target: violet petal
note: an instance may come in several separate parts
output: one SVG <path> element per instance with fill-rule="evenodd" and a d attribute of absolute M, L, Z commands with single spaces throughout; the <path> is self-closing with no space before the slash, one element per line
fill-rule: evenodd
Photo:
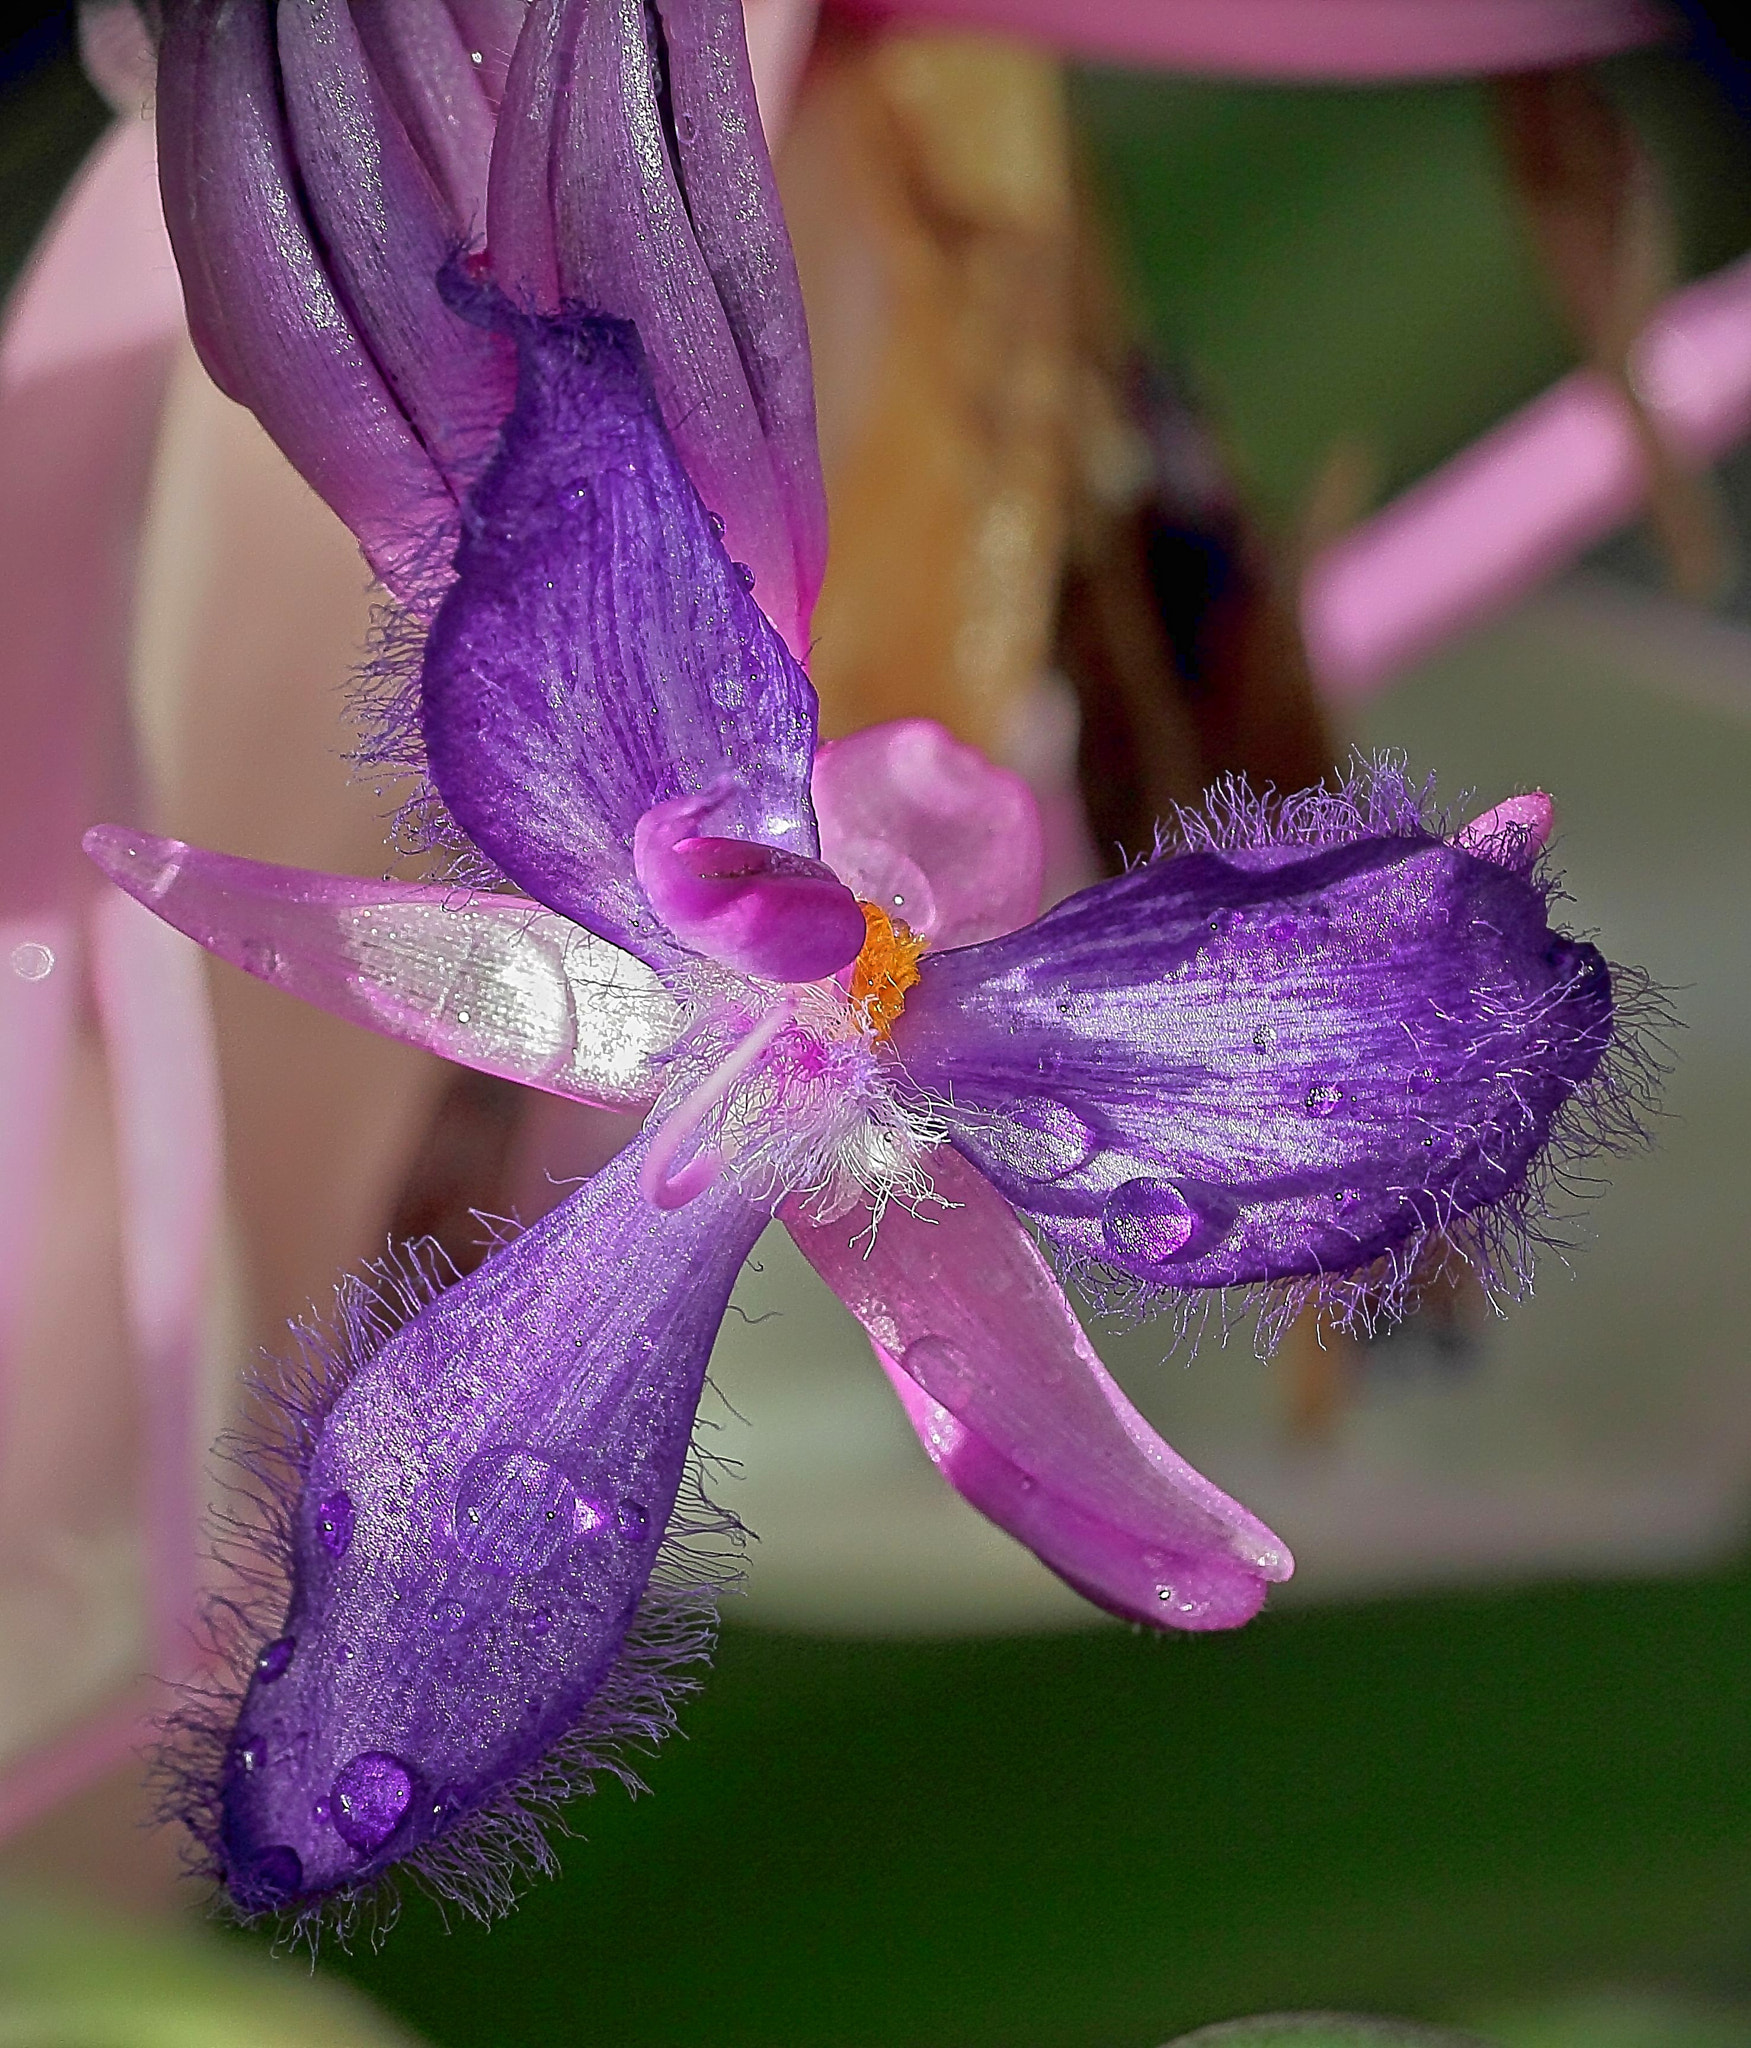
<path fill-rule="evenodd" d="M 1053 1277 L 1008 1205 L 971 1165 L 947 1151 L 931 1158 L 932 1177 L 948 1209 L 917 1214 L 891 1204 L 874 1230 L 866 1210 L 827 1225 L 808 1222 L 792 1204 L 781 1213 L 802 1251 L 868 1330 L 885 1365 L 897 1361 L 919 1392 L 902 1402 L 939 1470 L 975 1505 L 1098 1605 L 1153 1627 L 1204 1629 L 1238 1626 L 1257 1612 L 1271 1583 L 1289 1577 L 1292 1560 L 1272 1532 L 1185 1463 L 1144 1421 L 1107 1374 Z"/>
<path fill-rule="evenodd" d="M 485 240 L 486 194 L 494 131 L 494 108 L 488 97 L 481 68 L 450 9 L 421 0 L 354 0 L 352 18 L 376 79 L 437 189 L 442 193 L 455 228 L 472 243 Z"/>
<path fill-rule="evenodd" d="M 357 536 L 372 566 L 396 596 L 417 603 L 431 559 L 433 538 L 454 526 L 455 502 L 335 289 L 302 207 L 281 105 L 268 9 L 225 0 L 172 0 L 163 10 L 157 109 L 161 187 L 193 340 L 219 388 L 253 411 L 291 462 Z"/>
<path fill-rule="evenodd" d="M 965 951 L 927 955 L 893 1039 L 914 1082 L 947 1100 L 953 1140 L 1067 1252 L 1148 1281 L 1197 1287 L 1355 1270 L 1422 1235 L 1497 1204 L 1511 1213 L 1560 1110 L 1599 1067 L 1613 1038 L 1612 977 L 1596 950 L 1549 927 L 1546 894 L 1528 878 L 1415 829 L 1332 844 L 1239 847 L 1177 854 L 1081 893 L 1027 929 Z"/>
<path fill-rule="evenodd" d="M 120 887 L 218 957 L 334 1015 L 465 1065 L 578 1100 L 616 1108 L 643 1107 L 660 1091 L 651 1063 L 675 1038 L 680 1012 L 644 963 L 523 898 L 348 878 L 229 857 L 135 831 L 99 826 L 86 836 L 87 852 Z"/>
<path fill-rule="evenodd" d="M 631 328 L 578 314 L 547 320 L 503 314 L 516 333 L 520 368 L 516 403 L 497 454 L 468 502 L 455 580 L 429 635 L 422 680 L 423 726 L 433 780 L 458 824 L 528 894 L 657 965 L 675 956 L 675 942 L 652 916 L 634 872 L 632 844 L 638 821 L 652 806 L 728 779 L 735 785 L 719 812 L 726 834 L 814 859 L 818 843 L 806 786 L 815 737 L 815 694 L 737 575 L 659 420 Z"/>
<path fill-rule="evenodd" d="M 707 1360 L 736 1275 L 766 1219 L 727 1189 L 712 1190 L 684 1211 L 660 1215 L 636 1193 L 636 1145 L 552 1213 L 385 1337 L 379 1325 L 350 1333 L 353 1368 L 313 1431 L 289 1518 L 292 1592 L 278 1636 L 295 1640 L 290 1662 L 247 1693 L 223 1763 L 215 1845 L 228 1887 L 242 1905 L 297 1905 L 367 1882 L 409 1854 L 442 1852 L 452 1831 L 499 1808 L 561 1743 L 578 1741 L 636 1731 L 601 1725 L 601 1713 L 675 1502 Z M 317 1525 L 344 1498 L 351 1532 L 339 1551 Z"/>
<path fill-rule="evenodd" d="M 286 120 L 296 155 L 299 183 L 334 284 L 397 400 L 450 485 L 462 487 L 492 444 L 512 397 L 512 364 L 505 338 L 459 317 L 440 297 L 437 276 L 454 251 L 462 224 L 452 219 L 371 70 L 346 0 L 301 0 L 276 12 Z"/>
<path fill-rule="evenodd" d="M 785 498 L 746 369 L 680 190 L 658 92 L 660 63 L 643 0 L 568 0 L 548 26 L 533 20 L 530 32 L 553 50 L 552 64 L 516 64 L 501 121 L 510 123 L 506 175 L 515 178 L 520 214 L 536 203 L 539 121 L 525 104 L 525 87 L 551 95 L 551 143 L 547 165 L 560 299 L 636 324 L 662 413 L 682 460 L 706 503 L 724 523 L 731 555 L 748 566 L 760 603 L 795 655 L 807 653 L 807 621 Z M 499 217 L 493 216 L 488 251 L 499 283 L 519 305 L 542 279 L 524 272 L 528 258 L 499 243 Z M 764 151 L 756 131 L 725 143 L 731 150 Z"/>
<path fill-rule="evenodd" d="M 689 219 L 740 356 L 776 475 L 794 551 L 799 609 L 806 621 L 819 590 L 827 554 L 827 511 L 817 440 L 814 386 L 807 326 L 800 285 L 755 94 L 741 0 L 658 0 L 666 41 L 673 125 Z"/>

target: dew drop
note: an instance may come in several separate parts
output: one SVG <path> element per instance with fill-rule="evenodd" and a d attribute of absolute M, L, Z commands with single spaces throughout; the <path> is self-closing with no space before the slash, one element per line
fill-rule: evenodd
<path fill-rule="evenodd" d="M 320 1825 L 326 1825 L 331 1819 L 331 1808 L 330 1801 L 325 1797 L 321 1797 L 314 1802 L 311 1810 L 313 1820 Z"/>
<path fill-rule="evenodd" d="M 744 590 L 751 592 L 755 586 L 756 579 L 753 571 L 747 564 L 737 563 L 733 565 L 737 578 Z"/>
<path fill-rule="evenodd" d="M 1307 1114 L 1321 1119 L 1334 1114 L 1343 1100 L 1343 1090 L 1335 1084 L 1326 1083 L 1316 1085 L 1308 1091 L 1305 1100 Z"/>
<path fill-rule="evenodd" d="M 238 1766 L 247 1775 L 253 1775 L 265 1763 L 265 1749 L 258 1741 L 250 1741 L 241 1746 L 236 1753 Z"/>
<path fill-rule="evenodd" d="M 715 538 L 722 539 L 726 529 L 724 520 L 714 512 L 708 512 L 707 516 L 710 528 Z"/>
<path fill-rule="evenodd" d="M 952 1409 L 976 1390 L 977 1377 L 969 1360 L 959 1346 L 941 1335 L 925 1334 L 904 1348 L 900 1361 L 904 1369 L 940 1404 Z"/>
<path fill-rule="evenodd" d="M 240 948 L 240 962 L 246 971 L 259 978 L 273 981 L 279 973 L 281 962 L 277 949 L 268 941 L 258 938 L 251 938 L 243 941 Z"/>
<path fill-rule="evenodd" d="M 648 1532 L 650 1521 L 649 1511 L 644 1504 L 634 1499 L 628 1498 L 619 1501 L 616 1513 L 616 1525 L 621 1535 L 629 1540 L 638 1540 Z"/>
<path fill-rule="evenodd" d="M 1197 1214 L 1177 1187 L 1164 1179 L 1140 1178 L 1123 1183 L 1108 1196 L 1101 1213 L 1101 1235 L 1109 1252 L 1126 1263 L 1150 1265 L 1162 1264 L 1180 1253 L 1194 1236 Z"/>
<path fill-rule="evenodd" d="M 1082 1118 L 1057 1099 L 1043 1095 L 1024 1098 L 1009 1112 L 998 1131 L 1002 1162 L 1013 1172 L 1044 1181 L 1060 1178 L 1086 1164 L 1097 1148 L 1096 1134 Z"/>
<path fill-rule="evenodd" d="M 334 1558 L 345 1556 L 353 1538 L 355 1518 L 353 1504 L 348 1493 L 340 1491 L 324 1499 L 318 1506 L 316 1517 L 316 1531 L 323 1548 Z"/>
<path fill-rule="evenodd" d="M 14 974 L 27 982 L 37 982 L 46 978 L 55 967 L 55 955 L 49 947 L 40 943 L 27 941 L 15 946 L 10 955 L 10 965 Z"/>
<path fill-rule="evenodd" d="M 463 1627 L 467 1619 L 467 1610 L 459 1600 L 448 1598 L 435 1603 L 429 1617 L 429 1625 L 441 1634 L 453 1634 Z"/>
<path fill-rule="evenodd" d="M 283 1675 L 291 1660 L 295 1649 L 295 1639 L 289 1636 L 277 1639 L 264 1647 L 255 1660 L 255 1672 L 262 1684 L 271 1683 Z"/>
<path fill-rule="evenodd" d="M 411 1803 L 414 1782 L 408 1769 L 395 1755 L 371 1750 L 354 1757 L 340 1769 L 331 1788 L 333 1825 L 349 1846 L 364 1854 L 376 1850 L 393 1834 Z"/>
<path fill-rule="evenodd" d="M 545 1636 L 552 1627 L 552 1616 L 545 1610 L 536 1610 L 529 1615 L 527 1625 L 530 1634 L 537 1637 Z"/>
<path fill-rule="evenodd" d="M 482 1451 L 465 1467 L 458 1484 L 454 1516 L 455 1538 L 463 1554 L 486 1571 L 507 1575 L 537 1571 L 547 1564 L 575 1528 L 576 1497 L 569 1480 L 549 1461 L 521 1447 L 500 1444 Z"/>

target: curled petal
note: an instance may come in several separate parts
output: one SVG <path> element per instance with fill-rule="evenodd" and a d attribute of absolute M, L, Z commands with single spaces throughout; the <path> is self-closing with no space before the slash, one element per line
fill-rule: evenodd
<path fill-rule="evenodd" d="M 296 468 L 356 534 L 374 569 L 398 597 L 417 603 L 429 570 L 434 538 L 454 529 L 456 502 L 339 295 L 303 210 L 275 65 L 269 9 L 224 0 L 173 0 L 165 7 L 158 77 L 158 138 L 165 215 L 183 284 L 191 335 L 206 367 L 224 392 L 253 411 Z"/>
<path fill-rule="evenodd" d="M 774 847 L 732 839 L 697 836 L 692 829 L 720 806 L 731 791 L 723 783 L 704 793 L 656 805 L 639 820 L 633 841 L 637 877 L 659 918 L 688 947 L 741 972 L 787 983 L 825 979 L 857 957 L 867 929 L 857 900 L 827 865 Z"/>
<path fill-rule="evenodd" d="M 371 70 L 346 0 L 302 0 L 276 12 L 282 88 L 300 187 L 334 283 L 372 353 L 371 357 L 448 483 L 459 488 L 491 444 L 510 405 L 513 369 L 505 339 L 459 317 L 441 299 L 437 279 L 462 230 L 448 213 Z"/>
<path fill-rule="evenodd" d="M 794 553 L 799 615 L 805 627 L 822 580 L 827 552 L 827 510 L 817 442 L 814 382 L 801 288 L 768 151 L 750 63 L 742 0 L 661 0 L 677 150 L 690 221 L 740 356 L 776 478 Z M 806 635 L 791 644 L 800 657 L 806 650 Z"/>
<path fill-rule="evenodd" d="M 673 1041 L 678 1009 L 643 962 L 524 899 L 352 879 L 223 856 L 138 832 L 105 826 L 87 834 L 86 849 L 116 884 L 215 955 L 331 1013 L 476 1069 L 606 1107 L 642 1107 L 658 1092 L 649 1062 Z"/>
<path fill-rule="evenodd" d="M 1390 776 L 1370 793 L 1306 800 L 1307 839 L 1265 829 L 1172 855 L 1080 894 L 1025 930 L 962 952 L 927 955 L 893 1039 L 915 1084 L 944 1101 L 954 1142 L 1069 1252 L 1147 1282 L 1199 1287 L 1353 1272 L 1483 1211 L 1512 1227 L 1560 1114 L 1599 1069 L 1615 1038 L 1612 976 L 1594 948 L 1551 929 L 1545 890 L 1524 872 L 1435 837 L 1412 808 L 1395 823 L 1382 807 Z"/>
<path fill-rule="evenodd" d="M 738 576 L 657 415 L 635 335 L 624 323 L 574 315 L 549 320 L 514 315 L 501 306 L 482 310 L 514 328 L 519 356 L 518 395 L 499 450 L 468 502 L 455 579 L 426 644 L 421 714 L 432 778 L 458 824 L 527 893 L 655 963 L 674 956 L 675 942 L 652 915 L 632 864 L 635 827 L 652 805 L 731 781 L 719 810 L 727 835 L 813 859 L 818 843 L 806 785 L 815 742 L 815 694 Z"/>
<path fill-rule="evenodd" d="M 805 1256 L 864 1325 L 885 1365 L 897 1366 L 916 1388 L 902 1402 L 938 1468 L 967 1498 L 1085 1595 L 1112 1611 L 1151 1626 L 1202 1629 L 1238 1626 L 1259 1610 L 1269 1584 L 1289 1577 L 1293 1562 L 1273 1533 L 1179 1458 L 1136 1412 L 1102 1366 L 1048 1269 L 1007 1203 L 968 1163 L 945 1152 L 932 1157 L 931 1172 L 947 1210 L 927 1218 L 890 1205 L 872 1234 L 867 1212 L 827 1225 L 810 1222 L 792 1203 L 780 1212 Z"/>
<path fill-rule="evenodd" d="M 877 725 L 820 747 L 811 784 L 825 859 L 854 890 L 940 949 L 968 945 L 1023 926 L 1038 914 L 1043 879 L 1043 842 L 1038 805 L 1023 778 L 994 764 L 930 719 L 901 719 Z"/>
<path fill-rule="evenodd" d="M 639 0 L 545 0 L 533 13 L 508 84 L 489 197 L 489 254 L 495 278 L 514 302 L 551 312 L 571 302 L 636 324 L 665 421 L 694 484 L 725 526 L 730 551 L 749 569 L 762 606 L 796 656 L 807 653 L 807 616 L 824 557 L 824 523 L 801 301 L 746 74 L 739 21 L 689 17 L 673 51 L 660 46 L 658 18 Z M 675 97 L 667 114 L 658 97 L 665 68 Z M 719 197 L 707 189 L 713 178 L 734 186 Z M 689 47 L 709 27 L 708 46 Z"/>
<path fill-rule="evenodd" d="M 472 243 L 485 239 L 486 195 L 494 128 L 494 108 L 483 73 L 485 53 L 477 55 L 453 9 L 421 0 L 371 0 L 351 17 L 377 80 L 432 180 L 443 195 L 454 226 Z M 514 26 L 505 47 L 506 61 L 515 39 Z M 520 26 L 521 5 L 514 8 Z"/>
<path fill-rule="evenodd" d="M 636 1145 L 530 1230 L 404 1320 L 355 1295 L 336 1378 L 302 1422 L 293 1493 L 283 1504 L 291 1585 L 283 1620 L 260 1652 L 206 1806 L 189 1811 L 242 1907 L 309 1907 L 417 1856 L 438 1884 L 491 1884 L 490 1872 L 470 1873 L 460 1838 L 498 1818 L 502 1846 L 519 1784 L 547 1790 L 592 1764 L 616 1735 L 657 1735 L 673 1718 L 661 1688 L 615 1726 L 617 1675 L 678 1494 L 706 1363 L 738 1269 L 766 1219 L 721 1187 L 675 1215 L 656 1212 L 638 1195 Z M 430 1288 L 404 1268 L 402 1312 Z"/>

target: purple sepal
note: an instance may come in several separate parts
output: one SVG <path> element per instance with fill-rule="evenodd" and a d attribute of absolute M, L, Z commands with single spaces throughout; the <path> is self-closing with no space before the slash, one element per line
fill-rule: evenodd
<path fill-rule="evenodd" d="M 796 656 L 806 654 L 808 617 L 824 560 L 825 520 L 814 438 L 812 387 L 799 289 L 747 76 L 739 12 L 688 10 L 672 46 L 659 50 L 644 0 L 550 0 L 532 14 L 508 79 L 490 180 L 488 253 L 494 277 L 513 303 L 547 312 L 569 302 L 636 323 L 663 415 L 704 502 L 724 521 L 729 549 L 749 569 L 762 606 Z M 658 99 L 666 63 L 673 99 L 667 108 Z"/>
<path fill-rule="evenodd" d="M 676 943 L 652 914 L 633 868 L 632 841 L 640 818 L 655 805 L 729 781 L 734 787 L 718 811 L 726 835 L 814 859 L 819 849 L 807 787 L 815 737 L 815 693 L 737 574 L 657 415 L 635 335 L 626 324 L 574 312 L 551 319 L 515 315 L 501 303 L 478 310 L 515 331 L 519 368 L 516 402 L 497 453 L 467 503 L 454 581 L 428 639 L 422 676 L 422 725 L 432 780 L 457 823 L 504 873 L 532 896 L 657 965 L 676 958 Z"/>
<path fill-rule="evenodd" d="M 181 274 L 191 334 L 207 370 L 226 393 L 253 411 L 288 458 L 358 537 L 372 566 L 396 596 L 416 605 L 457 516 L 454 498 L 373 359 L 372 351 L 336 290 L 305 213 L 281 102 L 269 9 L 225 0 L 173 0 L 165 6 L 158 75 L 157 126 L 165 217 Z"/>
<path fill-rule="evenodd" d="M 461 233 L 374 76 L 346 0 L 303 0 L 276 11 L 282 90 L 300 188 L 335 288 L 372 353 L 373 360 L 446 481 L 460 493 L 487 453 L 511 401 L 513 365 L 505 338 L 458 316 L 441 299 L 437 280 Z"/>
<path fill-rule="evenodd" d="M 354 1301 L 342 1382 L 305 1426 L 295 1496 L 283 1509 L 292 1591 L 272 1639 L 294 1649 L 255 1672 L 221 1754 L 214 1807 L 184 1814 L 214 1850 L 223 1880 L 240 1907 L 311 1911 L 412 1857 L 440 1888 L 494 1880 L 469 1869 L 458 1841 L 495 1827 L 503 1850 L 519 1785 L 549 1794 L 617 1734 L 656 1734 L 671 1715 L 659 1700 L 631 1730 L 601 1715 L 675 1505 L 707 1359 L 735 1277 L 766 1218 L 721 1187 L 673 1215 L 653 1211 L 636 1193 L 637 1145 L 542 1221 L 394 1328 L 393 1304 Z M 352 1534 L 338 1554 L 318 1524 L 345 1497 Z"/>
<path fill-rule="evenodd" d="M 726 782 L 699 794 L 656 805 L 640 819 L 634 835 L 634 868 L 653 909 L 676 937 L 693 950 L 741 972 L 781 982 L 805 982 L 826 978 L 858 957 L 867 929 L 858 900 L 825 864 L 774 847 L 726 838 L 697 836 L 694 827 L 720 808 L 732 793 Z"/>
<path fill-rule="evenodd" d="M 1519 866 L 1474 856 L 1407 819 L 1364 835 L 1330 809 L 1327 845 L 1261 840 L 1167 856 L 1071 899 L 1028 928 L 963 951 L 927 955 L 893 1039 L 913 1082 L 944 1101 L 953 1141 L 1069 1255 L 1151 1283 L 1195 1288 L 1353 1272 L 1468 1218 L 1497 1211 L 1510 1239 L 1528 1181 L 1563 1109 L 1599 1070 L 1615 1034 L 1611 974 L 1596 949 L 1550 928 L 1545 890 Z"/>

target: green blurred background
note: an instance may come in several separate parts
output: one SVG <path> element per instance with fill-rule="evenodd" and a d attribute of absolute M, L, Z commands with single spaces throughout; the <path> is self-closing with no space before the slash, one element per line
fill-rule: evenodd
<path fill-rule="evenodd" d="M 1540 2048 L 1559 2034 L 1499 2015 L 1514 2002 L 1603 1987 L 1751 2004 L 1751 1568 L 1696 1578 L 1427 1596 L 1269 1615 L 1236 1637 L 1164 1642 L 1123 1631 L 928 1643 L 822 1640 L 729 1626 L 712 1677 L 636 1803 L 612 1788 L 579 1809 L 562 1880 L 537 1887 L 511 1921 L 487 1932 L 415 1902 L 380 1953 L 324 1954 L 320 1974 L 351 1981 L 445 2048 L 658 2044 L 1137 2048 L 1229 2014 L 1303 2004 L 1487 2021 L 1495 2035 Z M 1266 518 L 1290 532 L 1334 446 L 1360 447 L 1382 492 L 1397 488 L 1557 376 L 1571 359 L 1509 205 L 1479 89 L 1283 90 L 1140 80 L 1101 73 L 1077 81 L 1078 118 L 1122 229 L 1148 322 L 1210 400 Z M 1693 274 L 1751 247 L 1751 145 L 1710 82 L 1676 56 L 1652 56 L 1608 69 L 1667 169 Z M 103 116 L 53 35 L 20 52 L 0 93 L 0 257 L 14 267 Z M 1380 709 L 1372 728 L 1391 736 L 1443 700 L 1439 674 Z M 1611 2028 L 1596 2015 L 1560 2037 L 1636 2048 L 1681 2035 Z M 1694 2036 L 1751 2041 L 1751 2025 Z"/>

